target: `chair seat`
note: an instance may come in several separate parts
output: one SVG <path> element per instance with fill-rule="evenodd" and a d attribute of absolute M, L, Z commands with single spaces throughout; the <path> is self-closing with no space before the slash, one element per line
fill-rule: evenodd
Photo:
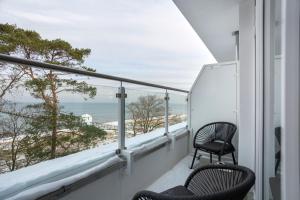
<path fill-rule="evenodd" d="M 223 145 L 223 143 L 217 142 L 207 142 L 209 143 L 200 144 L 196 144 L 195 148 L 196 148 L 207 151 L 212 152 L 218 154 L 219 154 L 222 149 Z M 235 151 L 234 147 L 232 146 L 234 145 L 226 144 L 224 148 L 224 150 L 223 154 L 225 154 L 230 153 Z"/>
<path fill-rule="evenodd" d="M 194 196 L 194 194 L 189 190 L 185 187 L 183 186 L 178 186 L 171 188 L 161 193 L 162 194 L 172 196 Z"/>

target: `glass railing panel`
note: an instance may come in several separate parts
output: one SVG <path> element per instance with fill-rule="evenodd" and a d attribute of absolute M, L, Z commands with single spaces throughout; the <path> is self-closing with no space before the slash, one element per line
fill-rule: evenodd
<path fill-rule="evenodd" d="M 185 127 L 187 124 L 187 94 L 180 93 L 174 92 L 169 92 L 169 115 L 168 119 L 169 123 L 169 132 L 179 128 Z"/>
<path fill-rule="evenodd" d="M 44 70 L 17 65 L 2 63 L 1 67 L 0 78 L 1 83 L 0 90 L 1 95 L 0 102 L 0 173 L 5 173 L 33 165 L 45 161 L 63 157 L 80 152 L 82 152 L 76 163 L 83 162 L 87 162 L 97 156 L 115 151 L 117 138 L 117 100 L 116 98 L 117 88 L 100 85 L 89 77 L 73 75 L 56 71 Z M 92 148 L 93 154 L 89 153 Z M 72 161 L 77 159 L 73 156 Z M 64 164 L 61 161 L 58 165 Z M 85 155 L 83 150 L 87 150 Z"/>
<path fill-rule="evenodd" d="M 127 149 L 128 148 L 135 146 L 161 136 L 165 135 L 165 103 L 163 90 L 157 90 L 150 88 L 133 88 L 128 84 L 126 88 L 126 92 L 127 96 L 126 101 L 126 129 L 125 133 L 126 137 L 125 141 Z"/>

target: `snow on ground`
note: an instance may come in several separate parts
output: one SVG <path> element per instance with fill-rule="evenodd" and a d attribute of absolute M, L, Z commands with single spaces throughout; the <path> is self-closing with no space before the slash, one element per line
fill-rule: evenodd
<path fill-rule="evenodd" d="M 3 199 L 14 196 L 25 190 L 37 192 L 37 190 L 33 190 L 33 188 L 39 188 L 44 191 L 45 194 L 51 191 L 52 188 L 58 188 L 67 184 L 61 180 L 65 179 L 69 185 L 73 179 L 67 179 L 76 176 L 76 179 L 80 179 L 75 175 L 78 175 L 92 169 L 94 167 L 98 166 L 114 156 L 118 145 L 116 141 L 112 143 L 98 146 L 98 147 L 87 150 L 52 160 L 45 161 L 34 165 L 11 172 L 0 175 L 0 199 Z M 163 136 L 164 132 L 164 128 L 160 128 L 151 132 L 126 139 L 126 145 L 128 149 L 134 148 Z M 186 127 L 186 122 L 176 124 L 169 127 L 169 131 L 172 132 Z M 15 196 L 19 199 L 26 199 L 20 196 Z M 51 185 L 51 188 L 48 188 L 47 185 Z M 56 184 L 50 184 L 55 182 Z"/>
<path fill-rule="evenodd" d="M 159 128 L 151 132 L 145 134 L 141 134 L 131 138 L 127 138 L 125 142 L 125 146 L 130 149 L 131 148 L 133 148 L 149 142 L 159 137 L 163 136 L 164 132 L 165 132 L 165 128 Z M 186 127 L 186 122 L 182 122 L 171 126 L 169 128 L 169 132 L 175 132 L 175 131 Z"/>

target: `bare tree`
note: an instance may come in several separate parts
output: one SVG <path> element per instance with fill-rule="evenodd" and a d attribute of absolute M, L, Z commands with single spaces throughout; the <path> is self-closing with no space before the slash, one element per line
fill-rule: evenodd
<path fill-rule="evenodd" d="M 5 96 L 13 91 L 13 89 L 15 89 L 19 87 L 22 83 L 21 80 L 24 75 L 25 75 L 24 71 L 20 69 L 21 68 L 14 65 L 10 65 L 6 64 L 0 62 L 0 109 L 1 111 L 5 103 L 4 96 Z"/>
<path fill-rule="evenodd" d="M 133 121 L 132 123 L 133 127 L 133 132 L 134 136 L 139 132 L 146 133 L 153 130 L 158 127 L 162 126 L 164 122 L 164 109 L 165 111 L 164 104 L 164 100 L 156 95 L 149 95 L 147 96 L 143 96 L 139 97 L 137 101 L 129 104 L 127 107 L 129 113 Z"/>
<path fill-rule="evenodd" d="M 25 136 L 26 123 L 23 114 L 24 116 L 23 109 L 21 109 L 17 108 L 16 104 L 12 104 L 8 105 L 5 105 L 11 107 L 7 110 L 10 110 L 11 114 L 5 114 L 5 116 L 1 118 L 0 123 L 0 128 L 1 126 L 0 133 L 1 142 L 0 147 L 0 153 L 1 159 L 3 159 L 7 166 L 10 171 L 13 171 L 21 167 L 22 167 L 22 162 L 20 161 L 22 154 L 22 147 L 22 141 Z"/>

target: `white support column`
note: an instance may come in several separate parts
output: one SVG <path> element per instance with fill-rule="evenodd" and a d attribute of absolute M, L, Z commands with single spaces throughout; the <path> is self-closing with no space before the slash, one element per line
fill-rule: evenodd
<path fill-rule="evenodd" d="M 125 145 L 125 99 L 127 96 L 127 94 L 125 92 L 125 88 L 121 86 L 118 89 L 118 94 L 117 92 L 116 96 L 118 99 L 118 148 L 117 153 L 119 153 L 126 148 Z"/>
<path fill-rule="evenodd" d="M 255 0 L 249 0 L 247 1 L 241 1 L 239 5 L 239 41 L 240 39 L 239 56 L 240 69 L 239 78 L 239 104 L 240 112 L 239 129 L 238 160 L 239 164 L 247 167 L 255 171 L 255 147 L 256 121 L 256 88 L 255 77 L 256 79 L 255 62 Z"/>
<path fill-rule="evenodd" d="M 166 136 L 169 132 L 169 128 L 168 130 L 169 126 L 168 122 L 169 108 L 169 95 L 167 90 L 166 89 L 165 98 L 165 134 Z"/>
<path fill-rule="evenodd" d="M 254 188 L 255 192 L 254 195 L 254 199 L 259 200 L 263 199 L 264 191 L 269 191 L 268 189 L 264 190 L 263 181 L 264 181 L 263 176 L 264 175 L 263 170 L 263 145 L 264 139 L 263 141 L 264 113 L 264 54 L 264 7 L 267 2 L 264 0 L 256 0 L 255 3 L 255 163 L 254 168 L 255 166 L 256 182 Z"/>
<path fill-rule="evenodd" d="M 282 51 L 283 55 L 282 74 L 282 79 L 283 83 L 282 88 L 282 151 L 282 199 L 286 200 L 299 199 L 300 197 L 300 143 L 300 128 L 299 124 L 300 118 L 300 86 L 300 57 L 299 59 L 300 51 L 300 4 L 299 0 L 282 0 L 282 25 L 283 29 L 282 36 Z"/>

